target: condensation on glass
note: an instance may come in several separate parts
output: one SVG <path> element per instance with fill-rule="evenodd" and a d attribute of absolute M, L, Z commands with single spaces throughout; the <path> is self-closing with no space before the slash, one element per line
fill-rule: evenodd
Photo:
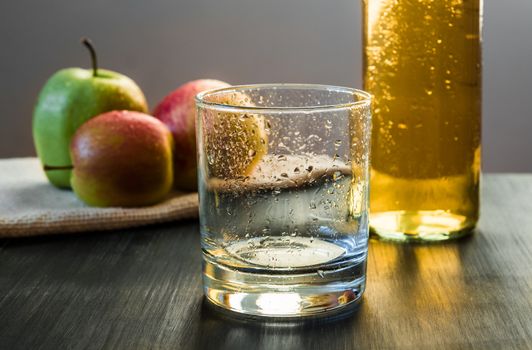
<path fill-rule="evenodd" d="M 479 183 L 481 148 L 480 143 L 481 121 L 481 43 L 482 1 L 476 0 L 364 0 L 364 88 L 374 96 L 373 115 L 370 226 L 379 236 L 389 239 L 423 241 L 445 240 L 469 233 L 476 225 L 479 215 Z"/>
<path fill-rule="evenodd" d="M 288 317 L 320 314 L 342 309 L 359 301 L 364 289 L 367 252 L 370 124 L 370 99 L 368 94 L 358 90 L 330 86 L 282 84 L 231 87 L 199 94 L 197 98 L 197 138 L 201 236 L 204 262 L 203 271 L 205 296 L 213 303 L 226 309 L 251 315 Z"/>

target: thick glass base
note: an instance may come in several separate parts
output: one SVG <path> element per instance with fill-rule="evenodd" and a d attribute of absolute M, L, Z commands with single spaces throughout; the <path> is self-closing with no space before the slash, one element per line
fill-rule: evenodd
<path fill-rule="evenodd" d="M 366 267 L 365 260 L 352 264 L 343 264 L 333 269 L 283 271 L 267 270 L 260 271 L 254 270 L 239 269 L 222 265 L 213 260 L 210 255 L 204 253 L 203 273 L 204 293 L 209 301 L 222 308 L 236 312 L 255 316 L 292 318 L 297 317 L 335 314 L 357 303 L 362 296 L 365 286 L 365 273 Z"/>
<path fill-rule="evenodd" d="M 476 220 L 473 220 L 461 215 L 452 214 L 442 210 L 436 210 L 432 211 L 395 211 L 372 213 L 370 216 L 370 222 L 371 232 L 384 239 L 407 242 L 433 242 L 454 239 L 467 235 L 472 232 L 476 224 Z"/>

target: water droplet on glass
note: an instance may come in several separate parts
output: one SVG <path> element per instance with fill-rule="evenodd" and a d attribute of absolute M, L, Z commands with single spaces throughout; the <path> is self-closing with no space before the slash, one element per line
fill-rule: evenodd
<path fill-rule="evenodd" d="M 286 178 L 288 178 L 288 174 L 286 173 L 281 173 L 280 176 Z"/>
<path fill-rule="evenodd" d="M 295 174 L 296 173 L 299 173 L 300 171 L 301 170 L 297 167 L 293 170 Z"/>
<path fill-rule="evenodd" d="M 333 181 L 337 181 L 344 177 L 344 175 L 339 171 L 335 171 L 333 174 Z"/>
<path fill-rule="evenodd" d="M 255 156 L 256 155 L 256 151 L 252 149 L 248 151 L 248 155 L 251 157 Z"/>
<path fill-rule="evenodd" d="M 313 168 L 313 166 L 309 166 L 305 169 L 309 172 L 312 172 Z"/>

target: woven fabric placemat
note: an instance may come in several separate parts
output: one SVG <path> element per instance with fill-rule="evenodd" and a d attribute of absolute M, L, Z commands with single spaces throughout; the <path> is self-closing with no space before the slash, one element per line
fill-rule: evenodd
<path fill-rule="evenodd" d="M 12 158 L 0 160 L 0 237 L 17 237 L 78 232 L 107 230 L 132 227 L 181 219 L 198 218 L 198 202 L 197 193 L 173 193 L 164 201 L 154 206 L 134 208 L 98 208 L 88 206 L 78 199 L 72 191 L 57 189 L 48 182 L 37 158 Z"/>

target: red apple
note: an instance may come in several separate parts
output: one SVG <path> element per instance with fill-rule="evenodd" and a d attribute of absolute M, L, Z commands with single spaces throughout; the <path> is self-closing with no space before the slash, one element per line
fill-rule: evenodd
<path fill-rule="evenodd" d="M 70 146 L 71 157 L 73 161 L 73 168 L 71 180 L 72 188 L 79 198 L 91 206 L 138 206 L 149 205 L 159 202 L 168 194 L 172 187 L 173 175 L 172 154 L 173 144 L 172 135 L 166 126 L 155 118 L 144 113 L 129 111 L 113 111 L 94 117 L 82 125 L 75 133 Z"/>
<path fill-rule="evenodd" d="M 231 86 L 228 84 L 219 80 L 203 79 L 189 82 L 182 85 L 168 95 L 158 104 L 153 113 L 153 115 L 164 123 L 169 128 L 173 135 L 175 147 L 174 158 L 174 186 L 179 189 L 189 191 L 193 191 L 197 190 L 197 172 L 196 151 L 195 128 L 196 114 L 194 97 L 202 91 Z"/>

